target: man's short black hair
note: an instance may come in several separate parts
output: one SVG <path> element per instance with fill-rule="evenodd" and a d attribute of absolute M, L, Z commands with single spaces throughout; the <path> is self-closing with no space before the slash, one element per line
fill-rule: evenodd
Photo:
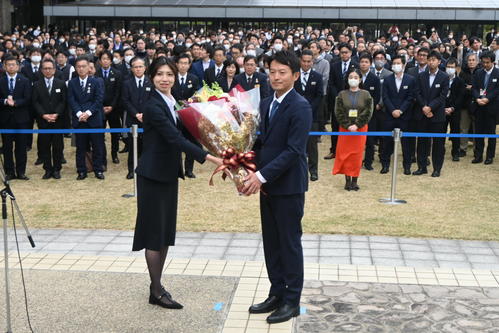
<path fill-rule="evenodd" d="M 213 51 L 213 55 L 218 51 L 222 51 L 222 52 L 225 56 L 225 52 L 226 52 L 224 47 L 222 46 L 216 46 Z"/>
<path fill-rule="evenodd" d="M 363 59 L 368 59 L 371 64 L 373 60 L 372 55 L 367 52 L 362 52 L 359 58 L 359 62 Z"/>
<path fill-rule="evenodd" d="M 185 59 L 185 58 L 189 60 L 189 64 L 191 64 L 192 59 L 191 58 L 187 53 L 182 53 L 176 57 L 175 62 L 176 63 L 178 64 L 181 59 Z"/>
<path fill-rule="evenodd" d="M 251 55 L 247 55 L 244 57 L 243 64 L 245 64 L 249 61 L 252 60 L 256 63 L 254 64 L 258 63 L 257 60 L 257 58 L 255 56 Z"/>
<path fill-rule="evenodd" d="M 241 43 L 237 43 L 233 45 L 232 45 L 230 49 L 232 50 L 234 48 L 238 49 L 241 53 L 243 50 L 243 45 Z"/>
<path fill-rule="evenodd" d="M 385 52 L 381 50 L 378 50 L 373 53 L 373 58 L 376 58 L 377 55 L 382 55 L 385 59 L 386 61 L 386 54 Z"/>
<path fill-rule="evenodd" d="M 446 66 L 449 65 L 453 65 L 458 66 L 458 62 L 456 58 L 452 57 L 450 57 L 447 61 Z"/>
<path fill-rule="evenodd" d="M 281 42 L 285 42 L 283 41 L 285 40 L 283 36 L 279 35 L 276 35 L 272 40 L 271 44 L 274 44 L 276 40 L 281 40 Z"/>
<path fill-rule="evenodd" d="M 405 65 L 406 64 L 406 60 L 405 56 L 403 56 L 398 54 L 394 56 L 393 56 L 391 60 L 393 64 L 393 62 L 394 60 L 399 59 L 403 62 L 401 63 Z"/>
<path fill-rule="evenodd" d="M 421 47 L 417 52 L 417 56 L 418 55 L 423 52 L 427 53 L 428 55 L 430 52 L 430 50 L 429 49 L 425 47 Z"/>
<path fill-rule="evenodd" d="M 107 50 L 103 50 L 100 54 L 99 57 L 100 61 L 104 55 L 108 56 L 108 58 L 112 60 L 113 59 L 113 55 L 110 51 L 106 49 Z"/>
<path fill-rule="evenodd" d="M 346 48 L 350 51 L 352 52 L 352 48 L 350 44 L 348 43 L 343 43 L 345 42 L 341 43 L 338 46 L 338 50 L 342 51 L 341 50 L 342 48 Z"/>
<path fill-rule="evenodd" d="M 279 63 L 289 67 L 291 69 L 292 73 L 296 73 L 300 71 L 301 65 L 300 67 L 300 62 L 298 58 L 294 52 L 292 52 L 285 50 L 281 50 L 283 51 L 279 51 L 272 55 L 269 61 L 269 65 L 271 65 L 273 61 L 275 61 Z"/>
<path fill-rule="evenodd" d="M 306 56 L 312 56 L 313 58 L 313 52 L 311 50 L 307 49 L 306 49 L 302 51 L 301 56 L 301 57 Z"/>
<path fill-rule="evenodd" d="M 428 59 L 431 58 L 435 58 L 440 61 L 441 61 L 442 57 L 440 53 L 441 52 L 435 51 L 437 50 L 433 50 L 429 53 L 428 58 Z"/>
<path fill-rule="evenodd" d="M 488 51 L 483 51 L 480 56 L 480 59 L 481 61 L 486 58 L 490 59 L 491 62 L 494 62 L 495 60 L 495 53 L 487 50 Z"/>
<path fill-rule="evenodd" d="M 75 61 L 75 67 L 79 62 L 84 61 L 85 61 L 89 63 L 90 61 L 88 57 L 84 55 L 77 57 L 77 59 Z"/>
<path fill-rule="evenodd" d="M 60 54 L 64 55 L 67 59 L 69 57 L 69 55 L 68 51 L 62 50 L 60 50 L 56 52 L 56 57 Z"/>

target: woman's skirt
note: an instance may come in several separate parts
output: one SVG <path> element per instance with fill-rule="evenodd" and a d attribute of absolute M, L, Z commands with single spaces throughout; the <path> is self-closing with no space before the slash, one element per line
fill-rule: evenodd
<path fill-rule="evenodd" d="M 178 196 L 178 181 L 171 183 L 164 183 L 152 180 L 141 176 L 137 176 L 137 201 L 138 209 L 133 244 L 133 251 L 139 251 L 143 249 L 155 250 L 158 251 L 167 246 L 171 246 L 175 244 Z"/>
<path fill-rule="evenodd" d="M 345 174 L 346 176 L 357 177 L 359 176 L 362 164 L 365 146 L 367 137 L 363 135 L 351 136 L 343 136 L 339 135 L 337 144 L 336 155 L 332 175 L 341 174 Z M 366 125 L 359 129 L 358 132 L 367 132 L 368 129 L 368 125 Z M 349 132 L 349 131 L 341 127 L 339 128 L 340 132 Z"/>

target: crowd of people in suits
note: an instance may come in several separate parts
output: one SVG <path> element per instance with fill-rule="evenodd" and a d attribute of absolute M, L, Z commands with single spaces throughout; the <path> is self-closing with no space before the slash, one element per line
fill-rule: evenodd
<path fill-rule="evenodd" d="M 39 129 L 93 129 L 130 127 L 134 124 L 142 126 L 143 107 L 154 89 L 148 77 L 147 69 L 154 59 L 162 56 L 173 59 L 177 67 L 178 77 L 172 90 L 175 101 L 187 100 L 204 84 L 218 83 L 226 93 L 239 84 L 245 90 L 259 88 L 262 99 L 273 94 L 268 78 L 270 57 L 278 51 L 289 50 L 299 56 L 301 63 L 300 77 L 295 83 L 295 90 L 307 99 L 313 110 L 312 131 L 323 131 L 329 123 L 333 131 L 349 130 L 388 131 L 399 128 L 403 131 L 435 133 L 472 133 L 495 134 L 499 109 L 499 35 L 494 31 L 486 35 L 486 47 L 478 37 L 457 36 L 450 30 L 445 38 L 440 38 L 437 30 L 401 33 L 397 27 L 391 27 L 387 33 L 368 39 L 360 27 L 349 27 L 343 31 L 306 27 L 279 31 L 246 29 L 223 30 L 207 33 L 197 31 L 160 33 L 153 29 L 147 32 L 118 30 L 99 33 L 94 27 L 85 33 L 15 27 L 12 32 L 0 34 L 0 129 L 33 129 L 35 123 Z M 120 163 L 119 152 L 128 152 L 128 180 L 134 177 L 132 135 L 110 134 L 110 146 L 102 133 L 76 133 L 71 142 L 76 145 L 76 163 L 77 179 L 83 181 L 92 170 L 98 179 L 104 179 L 109 145 L 112 163 Z M 402 137 L 403 167 L 405 175 L 422 175 L 428 173 L 428 165 L 433 165 L 432 177 L 439 177 L 444 163 L 445 138 L 416 138 Z M 352 179 L 357 178 L 361 167 L 372 171 L 377 149 L 382 174 L 388 173 L 393 149 L 393 138 L 370 136 L 355 149 L 361 149 L 352 167 L 337 167 L 336 171 L 351 178 L 346 190 L 358 190 Z M 27 152 L 33 147 L 33 136 L 25 134 L 2 134 L 5 175 L 9 179 L 29 179 L 26 174 Z M 65 142 L 63 134 L 42 134 L 37 136 L 37 165 L 43 164 L 45 179 L 61 177 Z M 372 106 L 369 113 L 355 112 L 356 108 L 345 109 L 356 89 L 347 94 L 343 93 L 351 88 L 350 79 L 355 80 L 358 75 L 358 88 L 367 92 Z M 496 140 L 490 137 L 486 149 L 484 139 L 473 139 L 473 163 L 492 164 L 495 156 Z M 318 181 L 318 136 L 310 136 L 307 148 L 310 181 Z M 457 163 L 468 151 L 469 139 L 453 138 L 450 158 Z M 331 136 L 330 151 L 323 159 L 336 159 L 341 145 L 351 145 L 352 136 L 339 141 L 338 136 Z M 186 177 L 194 178 L 194 160 L 187 155 L 185 162 Z M 142 138 L 139 134 L 138 154 L 142 153 Z M 339 98 L 343 109 L 335 110 Z M 415 162 L 418 168 L 412 173 L 411 166 Z M 361 101 L 368 102 L 363 92 Z"/>

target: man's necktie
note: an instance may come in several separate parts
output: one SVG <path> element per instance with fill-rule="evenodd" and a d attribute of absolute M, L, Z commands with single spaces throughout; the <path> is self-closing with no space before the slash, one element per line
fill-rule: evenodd
<path fill-rule="evenodd" d="M 276 100 L 272 103 L 271 109 L 269 113 L 269 121 L 271 121 L 275 114 L 278 108 L 280 103 Z"/>
<path fill-rule="evenodd" d="M 184 86 L 185 82 L 185 78 L 183 77 L 181 77 L 181 86 Z"/>
<path fill-rule="evenodd" d="M 9 94 L 12 95 L 14 94 L 14 78 L 10 78 L 9 90 Z"/>
<path fill-rule="evenodd" d="M 221 71 L 220 68 L 217 68 L 216 77 L 218 78 L 220 74 Z"/>
<path fill-rule="evenodd" d="M 138 83 L 138 89 L 142 89 L 142 80 L 139 80 Z"/>
<path fill-rule="evenodd" d="M 37 73 L 38 71 L 38 66 L 34 66 L 34 73 Z"/>
<path fill-rule="evenodd" d="M 376 72 L 377 77 L 379 78 L 381 74 L 381 72 Z"/>
<path fill-rule="evenodd" d="M 82 92 L 85 88 L 84 81 L 81 81 L 81 86 Z"/>
<path fill-rule="evenodd" d="M 302 89 L 304 92 L 307 84 L 308 77 L 307 79 L 308 73 L 309 72 L 303 72 L 302 75 Z"/>
<path fill-rule="evenodd" d="M 108 70 L 105 70 L 104 73 L 104 78 L 107 79 L 108 77 Z"/>
<path fill-rule="evenodd" d="M 484 89 L 487 89 L 488 83 L 490 78 L 490 74 L 488 73 L 485 74 Z"/>
<path fill-rule="evenodd" d="M 51 80 L 48 80 L 47 83 L 47 87 L 49 94 L 51 93 L 52 83 L 51 85 Z"/>
<path fill-rule="evenodd" d="M 345 75 L 347 71 L 347 64 L 345 61 L 343 64 L 342 76 L 346 76 Z"/>
<path fill-rule="evenodd" d="M 247 82 L 248 85 L 251 85 L 252 81 L 252 77 L 248 77 Z"/>

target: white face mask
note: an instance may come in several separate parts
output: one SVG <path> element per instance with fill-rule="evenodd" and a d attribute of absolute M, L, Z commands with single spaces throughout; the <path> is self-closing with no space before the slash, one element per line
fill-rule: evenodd
<path fill-rule="evenodd" d="M 256 56 L 256 51 L 251 49 L 249 50 L 247 50 L 246 53 L 248 56 Z"/>
<path fill-rule="evenodd" d="M 348 79 L 348 82 L 349 86 L 355 88 L 359 86 L 359 82 L 361 82 L 357 79 Z"/>
<path fill-rule="evenodd" d="M 75 55 L 76 53 L 76 49 L 72 48 L 68 50 L 71 55 Z"/>
<path fill-rule="evenodd" d="M 65 42 L 65 39 L 61 39 L 63 38 L 59 39 L 59 43 L 61 43 L 61 44 Z"/>
<path fill-rule="evenodd" d="M 402 72 L 403 68 L 403 66 L 399 64 L 395 64 L 391 66 L 393 67 L 392 68 L 393 72 L 398 73 Z"/>
<path fill-rule="evenodd" d="M 446 72 L 450 77 L 451 75 L 451 77 L 455 75 L 456 71 L 456 69 L 454 68 L 446 68 Z"/>
<path fill-rule="evenodd" d="M 190 48 L 192 45 L 192 43 L 187 43 L 185 44 L 186 48 Z"/>
<path fill-rule="evenodd" d="M 117 65 L 121 63 L 121 59 L 119 58 L 113 58 L 113 62 L 116 66 Z"/>
<path fill-rule="evenodd" d="M 35 55 L 37 56 L 32 56 L 31 59 L 33 63 L 40 63 L 41 59 L 41 56 Z"/>
<path fill-rule="evenodd" d="M 375 63 L 375 67 L 378 68 L 383 68 L 385 64 L 386 63 L 382 60 L 375 60 L 374 63 Z"/>
<path fill-rule="evenodd" d="M 293 39 L 292 38 L 288 38 L 287 40 L 288 44 L 292 44 L 293 43 Z"/>
<path fill-rule="evenodd" d="M 89 44 L 89 49 L 92 51 L 96 49 L 96 44 Z"/>
<path fill-rule="evenodd" d="M 40 46 L 41 45 L 37 42 L 35 43 L 34 43 L 31 45 L 35 48 L 39 48 Z"/>
<path fill-rule="evenodd" d="M 225 44 L 223 45 L 226 51 L 228 51 L 230 48 L 230 44 Z"/>
<path fill-rule="evenodd" d="M 127 55 L 129 56 L 125 56 L 124 58 L 126 63 L 130 63 L 130 61 L 135 57 L 133 56 Z"/>
<path fill-rule="evenodd" d="M 274 44 L 274 50 L 277 51 L 277 52 L 282 50 L 283 46 L 282 44 Z"/>

